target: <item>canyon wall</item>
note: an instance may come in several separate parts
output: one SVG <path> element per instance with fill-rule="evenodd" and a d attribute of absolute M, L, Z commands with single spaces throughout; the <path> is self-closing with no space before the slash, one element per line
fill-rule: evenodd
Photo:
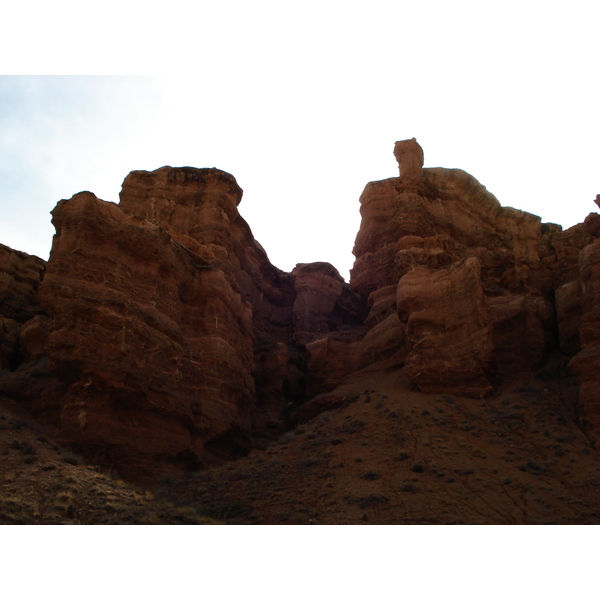
<path fill-rule="evenodd" d="M 56 231 L 48 263 L 0 245 L 0 312 L 2 321 L 0 393 L 27 406 L 38 419 L 57 428 L 59 438 L 93 459 L 138 482 L 154 482 L 164 473 L 181 473 L 238 457 L 277 438 L 293 420 L 299 405 L 308 416 L 318 412 L 322 397 L 360 369 L 400 369 L 420 391 L 482 398 L 515 372 L 538 368 L 556 351 L 572 357 L 570 365 L 579 378 L 581 403 L 594 437 L 600 426 L 600 299 L 600 217 L 593 212 L 585 222 L 566 231 L 531 214 L 503 206 L 472 176 L 458 169 L 424 168 L 423 152 L 415 139 L 395 144 L 401 176 L 367 184 L 360 199 L 362 220 L 354 247 L 355 261 L 349 285 L 329 263 L 298 264 L 290 274 L 275 268 L 237 210 L 243 194 L 234 177 L 217 169 L 164 167 L 152 172 L 134 171 L 124 180 L 118 206 L 85 191 L 59 203 L 51 214 Z"/>

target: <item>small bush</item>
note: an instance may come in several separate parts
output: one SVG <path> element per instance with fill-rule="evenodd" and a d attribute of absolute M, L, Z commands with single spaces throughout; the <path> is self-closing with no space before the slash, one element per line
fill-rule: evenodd
<path fill-rule="evenodd" d="M 341 433 L 345 433 L 352 434 L 357 433 L 364 429 L 366 425 L 365 421 L 359 420 L 353 420 L 341 426 L 338 430 Z"/>
<path fill-rule="evenodd" d="M 532 460 L 529 460 L 526 464 L 526 466 L 535 471 L 541 471 L 542 469 L 542 465 Z"/>
<path fill-rule="evenodd" d="M 319 460 L 307 458 L 307 459 L 300 460 L 298 464 L 302 467 L 306 467 L 306 468 L 315 466 L 319 464 Z"/>
<path fill-rule="evenodd" d="M 361 478 L 367 480 L 376 480 L 380 478 L 380 477 L 379 473 L 373 471 L 369 471 L 361 475 Z"/>
<path fill-rule="evenodd" d="M 14 430 L 19 430 L 28 425 L 27 421 L 23 419 L 16 417 L 14 417 L 9 419 L 7 423 L 10 428 Z"/>
<path fill-rule="evenodd" d="M 359 395 L 355 395 L 350 397 L 344 402 L 343 407 L 346 407 L 355 402 L 359 399 Z"/>
<path fill-rule="evenodd" d="M 370 496 L 364 497 L 358 499 L 358 503 L 359 507 L 363 509 L 377 504 L 383 504 L 389 501 L 387 497 L 375 494 L 371 494 Z"/>
<path fill-rule="evenodd" d="M 410 493 L 417 493 L 417 487 L 411 482 L 406 482 L 401 486 L 402 491 Z"/>

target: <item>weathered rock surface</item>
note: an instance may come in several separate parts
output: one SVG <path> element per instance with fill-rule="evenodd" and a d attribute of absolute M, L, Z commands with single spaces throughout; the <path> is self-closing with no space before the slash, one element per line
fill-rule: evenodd
<path fill-rule="evenodd" d="M 417 142 L 415 138 L 409 140 L 397 141 L 394 148 L 394 155 L 398 163 L 401 178 L 416 177 L 421 176 L 424 163 L 424 154 L 422 148 Z"/>
<path fill-rule="evenodd" d="M 46 262 L 39 258 L 10 248 L 0 244 L 0 314 L 22 323 L 39 313 L 41 309 L 37 293 L 46 265 Z"/>
<path fill-rule="evenodd" d="M 248 432 L 254 396 L 251 310 L 233 276 L 192 239 L 184 246 L 164 229 L 136 215 L 128 215 L 116 205 L 99 200 L 86 191 L 58 204 L 52 213 L 56 232 L 48 267 L 40 289 L 40 300 L 52 322 L 28 323 L 22 337 L 24 350 L 33 359 L 42 355 L 47 362 L 48 376 L 61 382 L 65 389 L 58 398 L 40 398 L 42 405 L 32 404 L 35 411 L 54 409 L 62 437 L 102 461 L 117 465 L 127 458 L 126 475 L 142 478 L 151 476 L 156 463 L 172 463 L 176 467 L 210 460 L 212 454 L 219 455 L 218 440 L 237 431 Z M 231 440 L 231 444 L 244 446 L 243 433 L 240 440 Z"/>
<path fill-rule="evenodd" d="M 580 333 L 581 351 L 574 356 L 569 365 L 578 378 L 580 389 L 579 395 L 586 417 L 592 426 L 592 435 L 595 440 L 600 439 L 600 239 L 597 239 L 582 250 L 579 257 L 579 262 L 581 281 L 581 306 Z"/>
<path fill-rule="evenodd" d="M 36 315 L 42 312 L 37 293 L 46 265 L 43 260 L 0 244 L 0 369 L 11 369 L 19 359 L 19 335 L 22 324 Z"/>
<path fill-rule="evenodd" d="M 302 422 L 351 400 L 343 391 L 346 380 L 358 373 L 399 372 L 422 392 L 480 398 L 517 372 L 537 369 L 550 354 L 559 350 L 572 357 L 570 364 L 580 381 L 580 401 L 593 431 L 600 431 L 600 245 L 600 216 L 592 213 L 584 222 L 566 231 L 527 213 L 503 206 L 472 176 L 458 169 L 423 168 L 423 152 L 414 138 L 395 144 L 401 176 L 368 184 L 361 197 L 362 223 L 353 249 L 356 258 L 349 286 L 329 263 L 298 264 L 291 274 L 275 268 L 237 210 L 243 194 L 234 177 L 218 169 L 172 168 L 131 172 L 124 181 L 119 205 L 105 202 L 86 191 L 58 203 L 52 214 L 56 231 L 49 263 L 0 246 L 0 393 L 24 403 L 39 419 L 57 426 L 61 439 L 128 478 L 141 482 L 156 481 L 162 473 L 198 468 L 241 456 L 253 448 L 262 448 L 284 431 L 286 424 Z"/>
<path fill-rule="evenodd" d="M 283 408 L 305 400 L 307 371 L 314 371 L 312 388 L 318 388 L 323 368 L 319 351 L 313 356 L 305 345 L 323 336 L 355 328 L 364 318 L 364 301 L 352 291 L 330 264 L 301 265 L 290 275 L 274 267 L 236 209 L 243 194 L 233 177 L 219 169 L 163 168 L 153 172 L 132 172 L 124 181 L 120 205 L 102 201 L 87 191 L 59 203 L 52 213 L 56 232 L 47 269 L 28 313 L 22 311 L 23 326 L 15 322 L 8 301 L 3 323 L 2 361 L 9 364 L 18 346 L 20 354 L 19 368 L 1 378 L 0 391 L 23 402 L 40 418 L 57 426 L 61 437 L 93 460 L 112 466 L 128 477 L 139 481 L 156 480 L 162 471 L 179 471 L 233 458 L 280 435 L 284 427 Z M 333 345 L 327 356 L 346 355 L 346 333 L 341 334 L 344 343 Z M 13 272 L 23 267 L 12 257 Z M 27 306 L 25 298 L 10 306 Z M 331 374 L 322 384 L 331 385 Z M 333 382 L 343 375 L 333 373 Z"/>
<path fill-rule="evenodd" d="M 407 368 L 421 390 L 446 388 L 466 394 L 479 394 L 490 388 L 489 378 L 539 365 L 552 338 L 554 324 L 552 271 L 540 258 L 539 249 L 544 233 L 540 218 L 511 208 L 505 208 L 474 178 L 463 171 L 437 168 L 423 170 L 421 174 L 369 183 L 361 197 L 362 224 L 354 248 L 356 259 L 350 283 L 353 290 L 369 298 L 371 311 L 366 324 L 373 324 L 396 307 L 404 316 L 408 341 Z M 405 294 L 418 281 L 415 296 L 420 297 L 418 308 L 393 306 L 390 290 L 398 286 L 399 293 Z M 456 276 L 456 264 L 478 265 L 470 286 L 455 288 L 448 280 Z M 463 331 L 465 338 L 447 333 L 439 339 L 440 331 Z M 423 311 L 423 323 L 410 313 Z M 479 326 L 472 328 L 469 318 L 470 313 Z M 431 352 L 435 346 L 438 355 L 433 360 Z M 425 290 L 447 289 L 439 294 Z M 478 383 L 467 383 L 472 375 Z M 463 365 L 471 375 L 457 367 Z M 431 329 L 438 331 L 432 338 Z"/>
<path fill-rule="evenodd" d="M 405 371 L 410 380 L 427 393 L 445 392 L 468 396 L 481 396 L 493 389 L 486 376 L 493 350 L 492 337 L 492 323 L 481 284 L 479 259 L 470 257 L 445 268 L 432 271 L 425 267 L 418 267 L 408 273 L 399 281 L 397 293 L 397 309 L 400 320 L 406 324 L 406 336 L 410 349 L 406 357 Z"/>

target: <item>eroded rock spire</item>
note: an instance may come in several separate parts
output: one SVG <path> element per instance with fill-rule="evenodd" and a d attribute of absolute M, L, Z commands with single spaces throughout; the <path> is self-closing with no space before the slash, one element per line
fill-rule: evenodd
<path fill-rule="evenodd" d="M 414 177 L 418 177 L 422 175 L 422 170 L 424 163 L 424 155 L 423 150 L 416 140 L 416 137 L 409 140 L 397 141 L 394 147 L 394 155 L 398 163 L 400 172 L 400 178 Z"/>

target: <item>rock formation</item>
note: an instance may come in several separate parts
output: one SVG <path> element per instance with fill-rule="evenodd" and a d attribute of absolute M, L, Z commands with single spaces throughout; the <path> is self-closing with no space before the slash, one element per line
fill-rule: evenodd
<path fill-rule="evenodd" d="M 45 268 L 45 262 L 38 258 L 0 244 L 0 369 L 10 370 L 19 360 L 19 335 L 22 324 L 41 312 L 41 308 L 37 293 Z"/>
<path fill-rule="evenodd" d="M 48 265 L 40 261 L 33 276 L 16 273 L 29 267 L 18 253 L 12 253 L 5 269 L 4 314 L 9 317 L 18 310 L 24 322 L 17 330 L 5 317 L 2 357 L 8 364 L 20 339 L 18 368 L 3 373 L 0 391 L 18 399 L 42 419 L 57 426 L 62 438 L 95 461 L 110 465 L 129 478 L 141 481 L 156 479 L 162 471 L 179 471 L 233 458 L 280 435 L 284 427 L 283 408 L 305 400 L 308 363 L 314 364 L 306 345 L 319 337 L 361 323 L 362 299 L 351 292 L 336 270 L 328 264 L 300 265 L 291 275 L 274 268 L 237 209 L 243 193 L 232 176 L 217 169 L 164 168 L 151 173 L 134 171 L 124 180 L 120 205 L 101 201 L 88 191 L 58 203 L 52 214 L 56 232 Z M 28 283 L 17 289 L 15 280 Z M 40 290 L 33 288 L 34 274 Z"/>
<path fill-rule="evenodd" d="M 48 262 L 0 246 L 0 312 L 2 319 L 0 393 L 24 403 L 39 419 L 56 427 L 61 439 L 95 460 L 138 482 L 156 481 L 162 473 L 196 469 L 240 456 L 281 435 L 287 423 L 306 419 L 347 399 L 335 389 L 360 369 L 400 371 L 422 392 L 481 398 L 513 373 L 539 367 L 552 352 L 560 351 L 572 357 L 571 368 L 579 376 L 581 404 L 595 436 L 600 429 L 600 290 L 600 216 L 594 214 L 567 231 L 527 213 L 503 206 L 474 177 L 458 169 L 423 168 L 423 151 L 414 138 L 394 145 L 401 176 L 369 183 L 360 198 L 362 221 L 356 239 L 350 285 L 327 263 L 298 264 L 291 274 L 275 268 L 237 210 L 243 194 L 234 177 L 218 169 L 174 168 L 131 172 L 123 183 L 119 205 L 102 201 L 88 191 L 59 202 L 52 212 L 56 233 Z"/>
<path fill-rule="evenodd" d="M 394 149 L 394 154 L 399 166 L 400 178 L 419 177 L 422 173 L 422 168 L 424 164 L 424 154 L 422 149 L 414 137 L 413 139 L 396 142 Z"/>

